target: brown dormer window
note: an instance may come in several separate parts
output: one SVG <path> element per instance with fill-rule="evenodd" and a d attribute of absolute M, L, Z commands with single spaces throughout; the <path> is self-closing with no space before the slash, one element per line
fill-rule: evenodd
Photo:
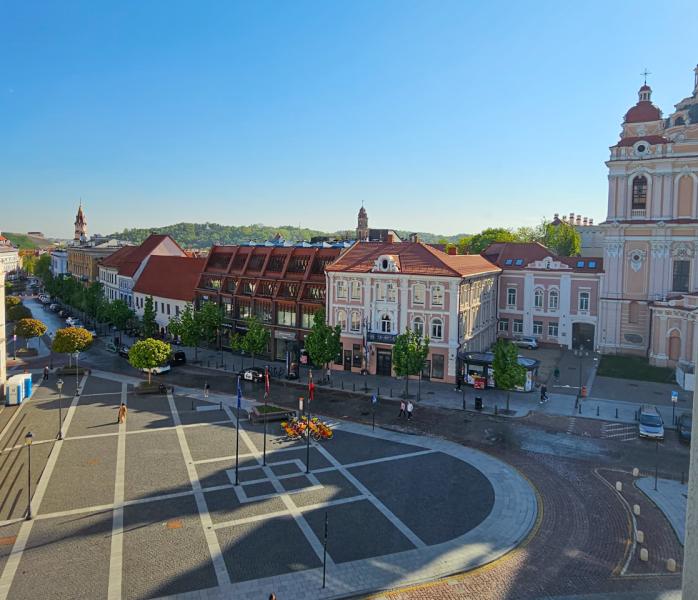
<path fill-rule="evenodd" d="M 638 176 L 633 180 L 632 189 L 632 209 L 634 210 L 646 208 L 647 196 L 647 180 L 645 176 Z"/>

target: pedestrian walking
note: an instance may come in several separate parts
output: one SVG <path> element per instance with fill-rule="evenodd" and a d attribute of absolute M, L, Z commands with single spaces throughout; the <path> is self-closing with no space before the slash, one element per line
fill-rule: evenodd
<path fill-rule="evenodd" d="M 331 370 L 328 366 L 326 373 L 327 380 L 327 384 L 330 385 L 331 383 Z"/>
<path fill-rule="evenodd" d="M 206 380 L 204 387 L 204 397 L 206 400 L 209 396 L 210 384 Z"/>
<path fill-rule="evenodd" d="M 43 372 L 43 380 L 45 381 L 49 379 L 49 367 L 47 366 L 45 366 Z"/>
<path fill-rule="evenodd" d="M 457 376 L 456 386 L 455 391 L 459 391 L 460 393 L 462 386 L 462 377 L 459 373 Z"/>
<path fill-rule="evenodd" d="M 407 416 L 406 415 L 406 405 L 403 399 L 400 403 L 400 411 L 398 416 L 399 418 Z"/>
<path fill-rule="evenodd" d="M 541 404 L 548 400 L 547 393 L 547 385 L 543 384 L 540 389 L 540 402 Z"/>
<path fill-rule="evenodd" d="M 277 600 L 276 594 L 272 592 L 269 596 L 269 599 L 267 600 Z"/>
<path fill-rule="evenodd" d="M 118 423 L 121 424 L 125 423 L 127 414 L 127 407 L 126 405 L 123 401 L 120 405 L 118 413 Z"/>
<path fill-rule="evenodd" d="M 412 418 L 413 412 L 414 407 L 411 401 L 408 401 L 407 406 L 407 419 L 409 420 Z"/>

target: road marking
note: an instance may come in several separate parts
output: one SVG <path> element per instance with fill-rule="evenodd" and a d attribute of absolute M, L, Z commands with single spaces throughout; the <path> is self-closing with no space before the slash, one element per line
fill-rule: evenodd
<path fill-rule="evenodd" d="M 345 469 L 376 464 L 383 462 L 404 459 L 436 453 L 436 450 L 427 449 L 427 450 L 418 451 L 390 456 L 350 463 L 343 465 Z M 336 466 L 331 466 L 313 470 L 316 473 L 322 473 L 337 470 Z"/>
<path fill-rule="evenodd" d="M 109 568 L 108 593 L 108 600 L 120 600 L 122 596 L 123 552 L 124 507 L 125 465 L 126 423 L 120 423 L 119 428 L 117 446 L 112 531 Z M 127 384 L 122 382 L 121 395 L 121 402 L 125 404 L 127 400 Z"/>
<path fill-rule="evenodd" d="M 568 435 L 572 435 L 574 431 L 574 429 L 576 425 L 576 417 L 571 417 L 570 420 L 568 427 L 567 432 Z"/>
<path fill-rule="evenodd" d="M 230 585 L 230 578 L 223 557 L 201 486 L 181 422 L 171 391 L 167 391 L 167 396 L 181 450 L 192 487 L 205 539 L 209 550 L 219 586 Z"/>
<path fill-rule="evenodd" d="M 409 539 L 416 548 L 425 548 L 426 544 L 404 523 L 377 498 L 371 493 L 369 489 L 365 486 L 355 477 L 328 451 L 319 444 L 316 447 L 320 453 L 344 475 L 391 523 Z"/>
<path fill-rule="evenodd" d="M 18 533 L 17 538 L 0 577 L 0 600 L 6 600 L 31 532 L 34 520 L 23 522 Z M 63 444 L 62 440 L 56 440 L 47 460 L 46 465 L 38 482 L 31 503 L 35 507 L 35 511 L 38 512 Z M 74 416 L 79 399 L 80 385 L 78 388 L 65 417 L 63 428 L 67 432 Z M 86 382 L 88 374 L 84 374 L 81 382 L 82 388 Z"/>

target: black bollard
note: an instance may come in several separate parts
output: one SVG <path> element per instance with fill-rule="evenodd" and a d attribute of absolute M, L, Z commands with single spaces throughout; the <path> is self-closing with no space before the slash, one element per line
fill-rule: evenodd
<path fill-rule="evenodd" d="M 616 408 L 615 411 L 615 418 L 618 419 L 618 408 Z"/>
<path fill-rule="evenodd" d="M 391 387 L 390 389 L 390 396 L 392 399 L 393 395 L 393 391 Z"/>
<path fill-rule="evenodd" d="M 341 389 L 344 390 L 344 382 L 342 379 L 341 384 Z"/>
<path fill-rule="evenodd" d="M 353 383 L 353 389 L 354 393 L 356 390 L 356 386 L 354 381 Z"/>
<path fill-rule="evenodd" d="M 498 414 L 498 407 L 495 403 L 494 411 L 494 415 L 497 416 Z"/>
<path fill-rule="evenodd" d="M 578 413 L 581 414 L 582 414 L 582 406 L 580 401 L 578 408 Z"/>
<path fill-rule="evenodd" d="M 596 414 L 598 416 L 600 416 L 600 409 L 599 405 L 597 405 L 597 409 Z"/>

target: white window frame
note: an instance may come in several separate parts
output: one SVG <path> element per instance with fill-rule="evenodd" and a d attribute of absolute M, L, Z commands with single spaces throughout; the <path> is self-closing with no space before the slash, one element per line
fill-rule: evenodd
<path fill-rule="evenodd" d="M 426 288 L 425 284 L 421 283 L 417 283 L 413 285 L 412 292 L 412 301 L 414 305 L 419 305 L 423 306 L 425 304 L 426 292 Z"/>
<path fill-rule="evenodd" d="M 350 285 L 351 289 L 351 300 L 361 300 L 361 282 L 358 280 L 353 280 Z"/>
<path fill-rule="evenodd" d="M 544 292 L 542 288 L 536 288 L 534 292 L 534 308 L 542 310 L 544 307 Z"/>
<path fill-rule="evenodd" d="M 387 290 L 386 291 L 386 301 L 393 303 L 397 302 L 397 286 L 392 282 L 388 282 L 386 285 Z"/>
<path fill-rule="evenodd" d="M 389 314 L 386 313 L 381 316 L 380 325 L 381 323 L 381 333 L 392 333 L 392 320 Z"/>
<path fill-rule="evenodd" d="M 376 285 L 376 299 L 379 301 L 385 301 L 386 299 L 386 287 L 384 282 L 378 282 Z"/>
<path fill-rule="evenodd" d="M 514 307 L 516 306 L 517 298 L 517 288 L 515 287 L 508 287 L 507 290 L 507 306 L 510 307 Z M 512 297 L 513 295 L 513 302 L 511 301 Z"/>
<path fill-rule="evenodd" d="M 437 285 L 432 287 L 431 292 L 431 305 L 433 306 L 444 307 L 444 289 L 442 285 Z M 437 302 L 437 298 L 440 300 Z"/>
<path fill-rule="evenodd" d="M 548 308 L 551 310 L 559 310 L 559 295 L 560 297 L 559 291 L 555 288 L 550 289 L 548 296 Z M 555 299 L 553 303 L 553 298 Z"/>
<path fill-rule="evenodd" d="M 336 290 L 337 298 L 347 300 L 348 296 L 347 282 L 343 280 L 338 280 Z"/>
<path fill-rule="evenodd" d="M 359 311 L 352 311 L 350 318 L 350 327 L 352 332 L 356 332 L 360 331 L 361 327 L 361 317 Z M 356 328 L 355 325 L 355 321 L 354 317 L 356 317 Z"/>
<path fill-rule="evenodd" d="M 509 319 L 507 318 L 503 318 L 505 319 L 500 319 L 498 325 L 498 330 L 501 332 L 508 332 L 509 330 Z"/>
<path fill-rule="evenodd" d="M 590 309 L 590 301 L 591 295 L 589 291 L 579 291 L 578 296 L 578 310 L 581 311 L 588 312 Z M 586 307 L 583 307 L 583 303 L 582 301 L 584 297 L 586 301 Z"/>
<path fill-rule="evenodd" d="M 557 321 L 550 321 L 548 324 L 548 337 L 553 337 L 557 338 L 559 335 L 559 322 Z M 555 332 L 553 334 L 553 327 Z"/>
<path fill-rule="evenodd" d="M 412 330 L 416 333 L 423 337 L 424 335 L 424 327 L 425 323 L 423 317 L 417 316 L 413 319 L 412 326 Z"/>
<path fill-rule="evenodd" d="M 541 321 L 533 321 L 533 335 L 540 336 L 544 335 L 543 334 L 543 322 Z"/>
<path fill-rule="evenodd" d="M 443 328 L 444 326 L 442 318 L 435 318 L 431 320 L 430 329 L 431 335 L 431 339 L 436 340 L 443 340 Z"/>
<path fill-rule="evenodd" d="M 336 324 L 340 326 L 341 331 L 347 331 L 347 312 L 343 309 L 338 309 L 336 319 Z"/>
<path fill-rule="evenodd" d="M 522 334 L 523 332 L 523 319 L 513 319 L 512 333 L 517 334 Z"/>

